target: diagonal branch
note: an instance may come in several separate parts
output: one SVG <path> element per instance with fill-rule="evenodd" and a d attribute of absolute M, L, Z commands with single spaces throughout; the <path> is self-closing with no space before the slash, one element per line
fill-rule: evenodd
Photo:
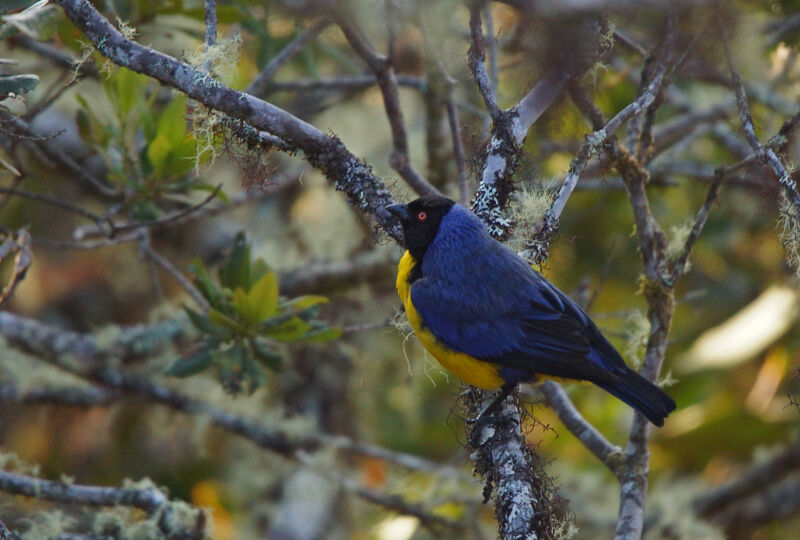
<path fill-rule="evenodd" d="M 53 0 L 62 7 L 70 20 L 89 38 L 97 50 L 116 64 L 146 75 L 182 92 L 209 107 L 246 122 L 256 129 L 270 133 L 306 154 L 310 163 L 326 175 L 336 188 L 346 193 L 351 204 L 374 217 L 390 236 L 398 240 L 401 234 L 398 223 L 384 208 L 392 202 L 389 192 L 368 166 L 351 153 L 337 137 L 327 135 L 318 129 L 282 109 L 248 94 L 229 88 L 197 69 L 170 56 L 141 45 L 126 38 L 86 0 Z"/>
<path fill-rule="evenodd" d="M 594 455 L 616 475 L 619 471 L 624 461 L 623 450 L 619 447 L 612 444 L 593 426 L 583 418 L 559 384 L 552 381 L 546 381 L 540 387 L 546 398 L 548 406 L 553 409 L 564 424 Z"/>
<path fill-rule="evenodd" d="M 698 515 L 707 517 L 724 510 L 729 506 L 779 481 L 795 471 L 800 470 L 800 443 L 795 443 L 773 456 L 765 462 L 755 465 L 732 481 L 717 488 L 695 500 L 695 509 Z"/>
<path fill-rule="evenodd" d="M 547 255 L 549 242 L 558 229 L 558 221 L 577 183 L 591 156 L 598 152 L 614 135 L 623 123 L 637 116 L 647 109 L 655 100 L 660 91 L 667 68 L 665 63 L 654 74 L 650 83 L 637 99 L 625 107 L 604 125 L 602 117 L 586 95 L 574 84 L 569 85 L 569 92 L 574 102 L 592 120 L 594 132 L 586 137 L 581 149 L 571 163 L 569 171 L 564 180 L 556 198 L 547 213 L 542 223 L 534 227 L 530 234 L 531 238 L 527 243 L 521 254 L 526 259 L 536 264 L 543 262 Z"/>
<path fill-rule="evenodd" d="M 740 74 L 733 62 L 729 44 L 726 32 L 722 29 L 722 35 L 726 59 L 731 75 L 739 111 L 740 120 L 747 140 L 751 147 L 758 157 L 777 177 L 784 190 L 786 197 L 794 207 L 798 216 L 800 216 L 800 194 L 795 181 L 791 174 L 785 167 L 772 148 L 762 146 L 755 132 L 755 128 Z"/>
<path fill-rule="evenodd" d="M 123 332 L 127 337 L 120 343 L 113 344 L 108 350 L 100 347 L 90 335 L 80 334 L 56 328 L 7 312 L 0 312 L 0 334 L 11 344 L 79 377 L 101 385 L 112 393 L 124 393 L 146 397 L 152 401 L 187 414 L 207 416 L 215 426 L 248 440 L 262 448 L 289 457 L 297 450 L 312 451 L 327 446 L 358 455 L 378 458 L 411 469 L 455 478 L 462 474 L 456 469 L 444 464 L 439 464 L 414 455 L 401 453 L 353 440 L 347 437 L 316 431 L 299 436 L 287 434 L 276 428 L 269 428 L 256 421 L 228 412 L 163 385 L 153 382 L 146 377 L 103 367 L 106 359 L 113 356 L 125 356 L 136 352 L 141 343 L 154 341 L 148 334 L 148 327 L 133 327 Z M 179 334 L 174 322 L 163 323 L 153 330 L 154 336 L 174 336 Z M 23 398 L 28 396 L 7 388 L 0 392 L 0 400 Z M 72 395 L 78 390 L 70 390 L 63 394 L 59 392 L 45 393 L 51 399 Z M 103 398 L 92 391 L 93 397 L 84 397 L 89 401 Z M 61 357 L 68 357 L 76 360 L 66 360 Z"/>
<path fill-rule="evenodd" d="M 470 68 L 491 119 L 495 122 L 500 121 L 501 111 L 497 102 L 494 88 L 486 67 L 486 56 L 481 17 L 482 6 L 484 2 L 480 0 L 473 0 L 470 4 L 470 46 L 468 54 Z"/>
<path fill-rule="evenodd" d="M 279 68 L 285 64 L 301 51 L 304 47 L 316 37 L 332 22 L 328 18 L 324 18 L 319 20 L 301 32 L 268 62 L 261 71 L 246 89 L 246 93 L 261 97 L 267 93 L 272 79 Z"/>
<path fill-rule="evenodd" d="M 706 222 L 712 206 L 717 199 L 722 182 L 725 180 L 725 169 L 719 167 L 715 172 L 704 202 L 697 214 L 683 248 L 673 267 L 672 275 L 669 277 L 665 277 L 666 284 L 673 288 L 680 276 L 684 273 L 689 256 Z"/>
<path fill-rule="evenodd" d="M 330 13 L 333 19 L 343 32 L 351 47 L 366 64 L 375 77 L 382 94 L 386 115 L 390 125 L 393 143 L 393 150 L 389 160 L 390 165 L 397 171 L 415 192 L 421 195 L 432 194 L 439 194 L 438 190 L 427 182 L 413 167 L 410 161 L 409 148 L 402 109 L 400 105 L 397 79 L 391 63 L 391 59 L 377 52 L 360 29 L 353 21 L 353 17 L 337 9 Z"/>

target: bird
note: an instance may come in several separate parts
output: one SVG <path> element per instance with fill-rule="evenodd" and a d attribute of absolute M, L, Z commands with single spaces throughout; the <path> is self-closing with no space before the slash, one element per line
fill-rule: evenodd
<path fill-rule="evenodd" d="M 478 417 L 482 416 L 519 385 L 549 379 L 588 381 L 603 389 L 641 413 L 659 428 L 677 404 L 667 393 L 628 366 L 619 353 L 581 308 L 508 247 L 491 237 L 478 217 L 467 208 L 439 195 L 425 195 L 406 204 L 390 204 L 384 209 L 397 219 L 402 227 L 404 252 L 398 264 L 396 287 L 411 326 L 421 344 L 443 367 L 466 383 L 487 390 L 502 391 Z"/>

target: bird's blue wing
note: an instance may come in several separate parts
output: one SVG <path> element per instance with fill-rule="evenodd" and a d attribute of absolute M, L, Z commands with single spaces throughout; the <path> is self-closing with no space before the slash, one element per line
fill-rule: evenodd
<path fill-rule="evenodd" d="M 583 312 L 566 296 L 530 268 L 514 254 L 497 244 L 498 248 L 481 254 L 479 268 L 475 257 L 469 265 L 454 265 L 446 274 L 418 279 L 411 287 L 411 299 L 425 326 L 442 342 L 450 348 L 480 359 L 525 372 L 555 375 L 570 378 L 586 378 L 596 367 L 590 359 L 592 330 L 599 333 Z M 468 266 L 472 274 L 466 274 L 462 269 Z"/>

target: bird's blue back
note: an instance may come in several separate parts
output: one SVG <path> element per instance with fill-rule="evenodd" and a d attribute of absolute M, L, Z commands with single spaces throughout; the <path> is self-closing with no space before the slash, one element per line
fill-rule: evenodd
<path fill-rule="evenodd" d="M 512 251 L 490 237 L 477 217 L 464 207 L 455 204 L 443 218 L 436 236 L 425 252 L 422 263 L 422 276 L 412 284 L 411 299 L 424 325 L 441 341 L 451 348 L 476 358 L 497 363 L 504 367 L 506 379 L 525 380 L 537 374 L 554 374 L 568 378 L 588 378 L 594 366 L 607 370 L 625 369 L 624 361 L 577 305 L 531 268 Z"/>

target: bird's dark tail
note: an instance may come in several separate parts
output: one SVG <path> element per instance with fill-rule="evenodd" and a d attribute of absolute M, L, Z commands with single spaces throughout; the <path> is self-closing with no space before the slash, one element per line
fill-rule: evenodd
<path fill-rule="evenodd" d="M 622 374 L 613 373 L 609 382 L 597 383 L 599 386 L 646 416 L 650 422 L 659 427 L 663 426 L 665 417 L 676 408 L 676 403 L 668 394 L 636 372 L 626 367 L 626 372 Z"/>

